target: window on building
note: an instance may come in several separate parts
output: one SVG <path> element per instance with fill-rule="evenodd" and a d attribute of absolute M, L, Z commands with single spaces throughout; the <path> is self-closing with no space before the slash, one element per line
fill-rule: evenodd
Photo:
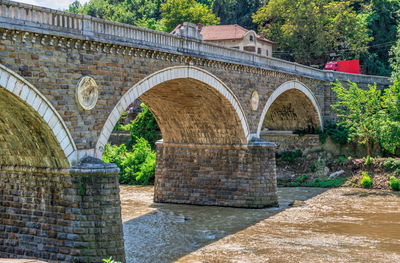
<path fill-rule="evenodd" d="M 255 47 L 253 46 L 245 46 L 244 49 L 246 51 L 252 52 L 256 52 Z"/>
<path fill-rule="evenodd" d="M 266 52 L 266 56 L 269 56 L 269 50 L 267 48 Z"/>
<path fill-rule="evenodd" d="M 250 41 L 254 41 L 254 37 L 251 35 L 250 34 L 249 39 Z"/>
<path fill-rule="evenodd" d="M 257 53 L 261 55 L 262 51 L 262 49 L 260 48 L 258 48 Z"/>

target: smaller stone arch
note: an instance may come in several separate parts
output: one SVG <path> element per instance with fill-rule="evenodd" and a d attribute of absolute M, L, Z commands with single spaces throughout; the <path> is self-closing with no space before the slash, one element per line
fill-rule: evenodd
<path fill-rule="evenodd" d="M 244 136 L 243 144 L 245 140 L 249 141 L 250 135 L 250 131 L 245 114 L 237 98 L 231 90 L 220 80 L 215 76 L 205 70 L 191 66 L 176 66 L 157 71 L 139 82 L 125 93 L 114 108 L 106 121 L 100 134 L 96 147 L 96 156 L 101 158 L 102 153 L 102 149 L 106 144 L 114 127 L 121 115 L 132 102 L 148 91 L 160 84 L 179 79 L 191 79 L 206 84 L 228 101 L 232 107 L 237 116 L 240 121 Z"/>
<path fill-rule="evenodd" d="M 259 139 L 261 132 L 266 117 L 269 110 L 275 101 L 283 94 L 291 90 L 300 92 L 302 94 L 307 98 L 313 107 L 317 114 L 319 125 L 322 129 L 323 127 L 322 116 L 319 104 L 318 104 L 317 100 L 312 91 L 308 88 L 302 83 L 298 81 L 289 81 L 284 83 L 280 86 L 271 94 L 266 103 L 261 116 L 260 120 L 258 124 L 257 132 L 257 136 Z"/>
<path fill-rule="evenodd" d="M 71 164 L 76 161 L 76 155 L 77 149 L 73 139 L 67 127 L 62 118 L 53 106 L 43 94 L 26 80 L 15 72 L 0 64 L 0 89 L 3 88 L 20 99 L 29 106 L 34 112 L 35 110 L 48 126 L 52 132 L 65 156 Z"/>

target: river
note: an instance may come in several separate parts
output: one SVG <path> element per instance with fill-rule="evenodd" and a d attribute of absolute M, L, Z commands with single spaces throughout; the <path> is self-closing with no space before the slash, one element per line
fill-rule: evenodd
<path fill-rule="evenodd" d="M 153 187 L 121 186 L 122 212 L 127 263 L 142 262 L 219 262 L 382 262 L 400 262 L 400 194 L 391 192 L 348 188 L 329 189 L 295 187 L 297 188 L 279 188 L 278 192 L 280 208 L 245 209 L 165 204 L 152 203 Z"/>

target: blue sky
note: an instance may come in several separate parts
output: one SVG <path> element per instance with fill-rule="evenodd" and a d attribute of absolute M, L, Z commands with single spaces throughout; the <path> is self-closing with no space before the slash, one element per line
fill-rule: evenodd
<path fill-rule="evenodd" d="M 41 6 L 54 9 L 63 10 L 67 9 L 68 7 L 74 0 L 17 0 L 17 2 L 27 3 L 30 4 L 34 5 Z M 90 1 L 88 0 L 80 0 L 81 3 L 84 3 Z"/>

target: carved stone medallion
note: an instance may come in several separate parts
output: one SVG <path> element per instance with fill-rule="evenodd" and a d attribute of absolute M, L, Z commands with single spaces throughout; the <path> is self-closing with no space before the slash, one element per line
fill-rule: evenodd
<path fill-rule="evenodd" d="M 86 76 L 79 81 L 79 82 L 77 86 L 76 94 L 77 100 L 81 107 L 86 110 L 90 110 L 94 108 L 97 102 L 98 98 L 98 87 L 95 81 L 92 77 Z"/>
<path fill-rule="evenodd" d="M 251 106 L 251 108 L 253 111 L 257 111 L 259 104 L 259 95 L 257 91 L 253 91 L 252 95 L 251 96 L 250 102 Z"/>

